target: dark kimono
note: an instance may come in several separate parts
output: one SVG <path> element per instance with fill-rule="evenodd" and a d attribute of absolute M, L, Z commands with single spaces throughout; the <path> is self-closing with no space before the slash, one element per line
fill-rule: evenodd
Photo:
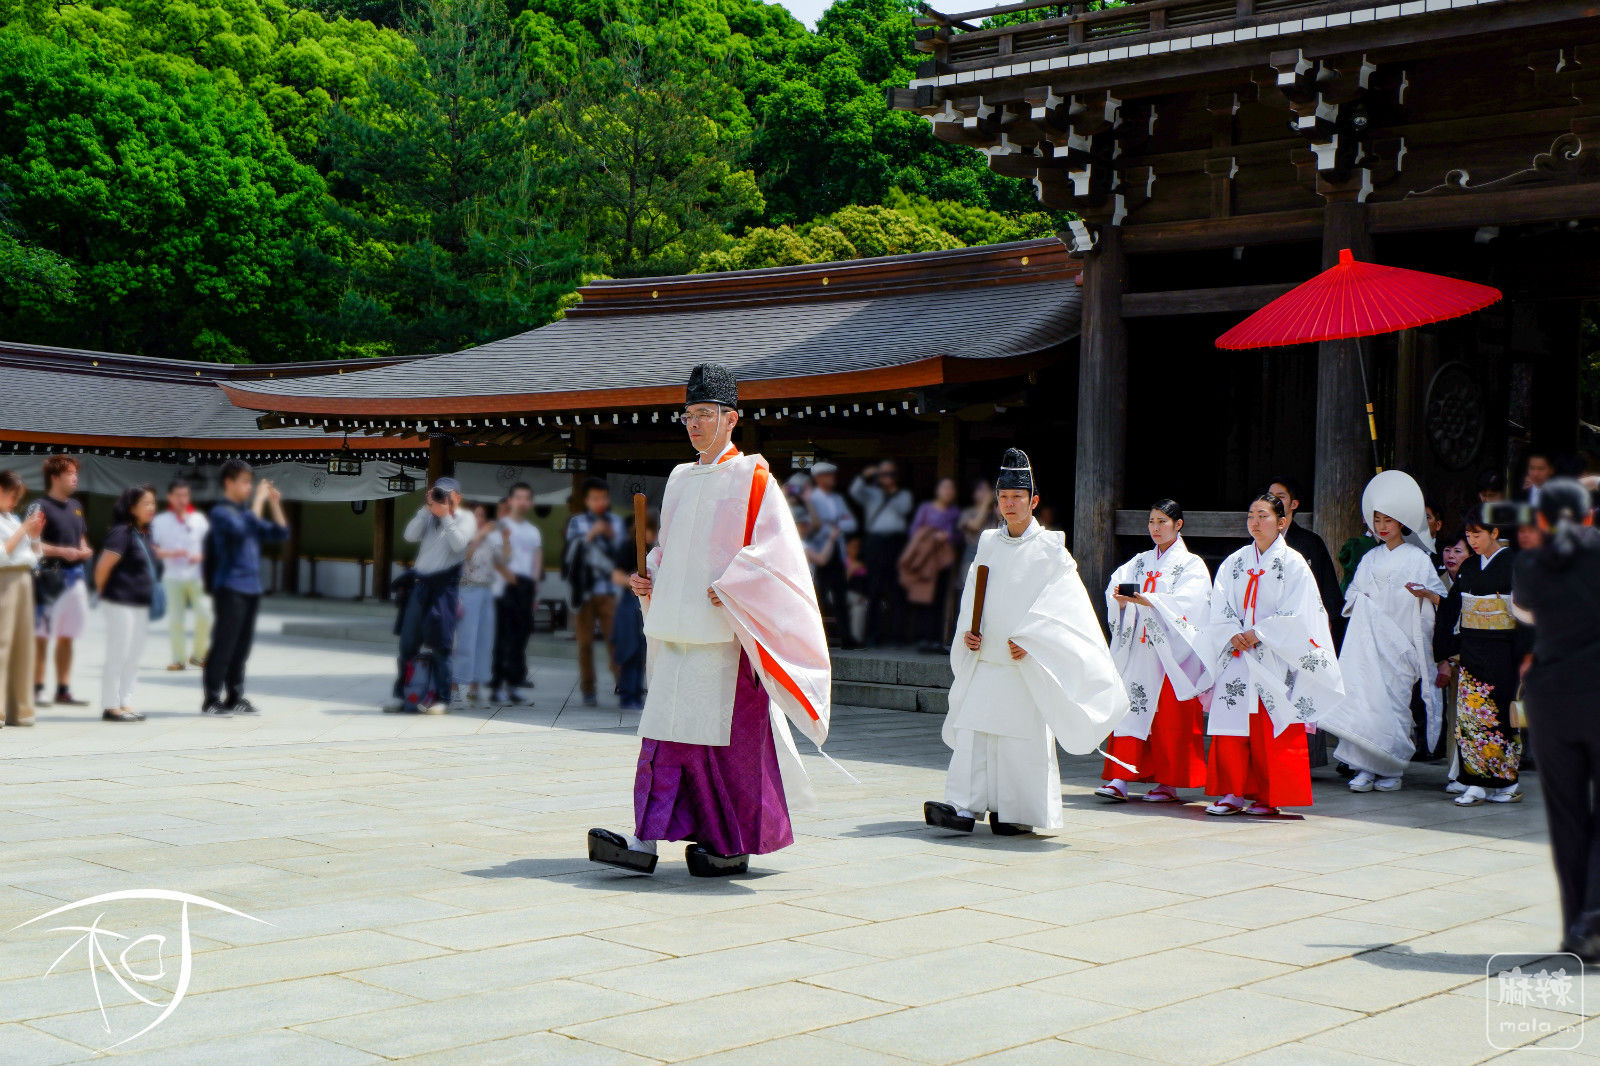
<path fill-rule="evenodd" d="M 1459 654 L 1459 677 L 1456 695 L 1456 741 L 1459 767 L 1458 780 L 1465 785 L 1497 790 L 1517 782 L 1523 742 L 1510 720 L 1510 705 L 1519 687 L 1519 663 L 1531 644 L 1529 634 L 1510 613 L 1514 552 L 1502 548 L 1485 565 L 1482 556 L 1463 562 L 1457 580 L 1439 606 L 1434 637 L 1434 658 L 1440 662 Z"/>

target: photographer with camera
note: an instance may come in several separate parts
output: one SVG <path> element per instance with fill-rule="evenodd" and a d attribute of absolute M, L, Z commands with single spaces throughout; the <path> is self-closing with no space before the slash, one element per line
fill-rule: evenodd
<path fill-rule="evenodd" d="M 1593 502 L 1588 491 L 1571 478 L 1551 478 L 1540 487 L 1536 521 L 1546 538 L 1539 548 L 1523 553 L 1515 565 L 1512 608 L 1519 620 L 1535 627 L 1532 665 L 1525 672 L 1523 694 L 1541 774 L 1552 850 L 1561 899 L 1564 936 L 1562 950 L 1579 955 L 1586 964 L 1600 962 L 1600 807 L 1596 799 L 1600 781 L 1600 718 L 1595 717 L 1595 694 L 1600 685 L 1600 531 L 1594 528 Z"/>
<path fill-rule="evenodd" d="M 257 709 L 243 694 L 246 663 L 252 647 L 256 619 L 263 590 L 260 578 L 261 544 L 285 541 L 290 536 L 279 489 L 267 478 L 257 483 L 250 463 L 236 458 L 224 461 L 218 473 L 223 497 L 210 511 L 209 529 L 202 553 L 202 575 L 206 590 L 212 596 L 214 621 L 211 644 L 203 672 L 202 715 L 216 717 L 257 713 Z"/>
<path fill-rule="evenodd" d="M 477 524 L 471 512 L 461 506 L 460 484 L 453 478 L 440 476 L 429 490 L 425 502 L 403 530 L 404 539 L 419 546 L 412 570 L 400 578 L 404 589 L 398 627 L 399 641 L 398 672 L 394 687 L 395 701 L 385 707 L 386 711 L 437 714 L 447 713 L 451 690 L 451 659 L 459 610 L 459 586 L 463 562 Z"/>

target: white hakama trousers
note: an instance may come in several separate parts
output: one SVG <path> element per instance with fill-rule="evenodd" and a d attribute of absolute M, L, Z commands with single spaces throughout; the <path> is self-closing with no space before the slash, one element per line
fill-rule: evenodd
<path fill-rule="evenodd" d="M 1063 826 L 1060 779 L 1054 738 L 1041 720 L 1033 737 L 1013 737 L 957 728 L 947 777 L 945 801 L 957 808 L 968 810 L 980 816 L 993 811 L 1000 821 L 1058 830 Z"/>

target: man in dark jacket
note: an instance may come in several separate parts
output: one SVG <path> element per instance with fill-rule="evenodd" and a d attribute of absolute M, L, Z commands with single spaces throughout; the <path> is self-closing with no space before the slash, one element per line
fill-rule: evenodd
<path fill-rule="evenodd" d="M 245 668 L 252 646 L 262 589 L 259 575 L 262 543 L 279 543 L 290 536 L 278 489 L 267 479 L 255 483 L 252 467 L 243 460 L 231 459 L 224 462 L 219 473 L 223 497 L 209 515 L 210 530 L 203 563 L 207 589 L 213 600 L 214 625 L 211 645 L 204 668 L 202 714 L 213 717 L 258 713 L 256 708 L 244 695 Z"/>

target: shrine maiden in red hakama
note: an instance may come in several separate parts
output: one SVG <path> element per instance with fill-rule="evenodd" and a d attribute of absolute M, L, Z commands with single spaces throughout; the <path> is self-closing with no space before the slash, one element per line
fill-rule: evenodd
<path fill-rule="evenodd" d="M 1144 781 L 1157 783 L 1143 798 L 1154 803 L 1178 801 L 1177 789 L 1203 787 L 1206 777 L 1204 718 L 1200 695 L 1209 685 L 1208 671 L 1194 649 L 1208 616 L 1212 577 L 1203 561 L 1188 550 L 1181 536 L 1182 512 L 1174 501 L 1162 500 L 1151 509 L 1150 524 L 1157 546 L 1132 558 L 1113 574 L 1105 591 L 1113 660 L 1128 692 L 1131 712 L 1117 725 L 1108 744 L 1102 786 L 1095 792 L 1110 800 L 1127 800 L 1127 782 Z M 1130 597 L 1117 591 L 1132 584 L 1139 590 Z"/>
<path fill-rule="evenodd" d="M 1206 791 L 1220 799 L 1206 809 L 1211 814 L 1274 814 L 1278 807 L 1311 805 L 1312 797 L 1305 729 L 1344 696 L 1325 611 L 1312 572 L 1302 556 L 1287 546 L 1281 534 L 1287 523 L 1281 502 L 1270 496 L 1253 502 L 1248 521 L 1253 543 L 1229 556 L 1218 569 L 1211 597 L 1209 618 L 1200 635 L 1196 649 L 1215 680 L 1206 698 L 1211 744 Z"/>

